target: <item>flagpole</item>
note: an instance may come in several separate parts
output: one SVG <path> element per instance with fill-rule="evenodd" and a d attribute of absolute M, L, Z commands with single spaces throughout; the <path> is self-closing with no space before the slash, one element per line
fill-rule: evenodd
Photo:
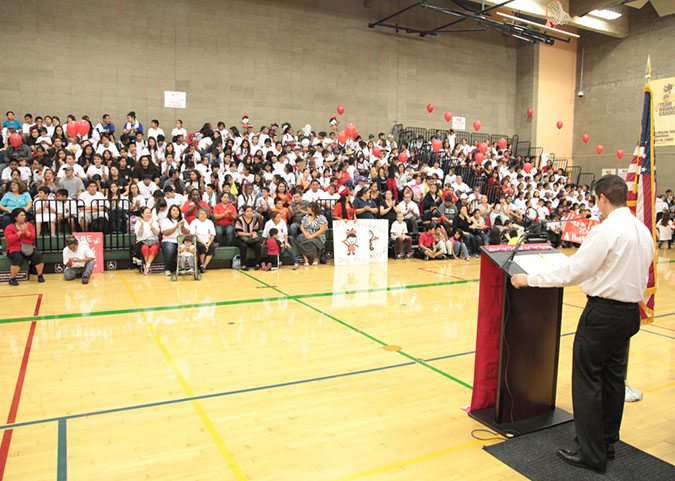
<path fill-rule="evenodd" d="M 636 402 L 642 400 L 644 396 L 640 390 L 630 387 L 627 383 L 627 379 L 625 379 L 625 402 Z M 645 86 L 649 86 L 651 77 L 652 77 L 651 72 L 652 71 L 650 54 L 648 56 L 647 61 L 645 69 Z M 628 363 L 626 367 L 626 372 L 624 377 L 627 377 Z M 627 357 L 630 355 L 627 353 Z M 629 345 L 630 347 L 630 340 Z"/>

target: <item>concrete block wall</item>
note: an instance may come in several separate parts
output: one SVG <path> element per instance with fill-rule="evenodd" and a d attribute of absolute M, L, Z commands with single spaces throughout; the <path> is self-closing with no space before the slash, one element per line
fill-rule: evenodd
<path fill-rule="evenodd" d="M 388 132 L 395 123 L 428 128 L 447 127 L 443 114 L 447 111 L 467 118 L 467 126 L 480 119 L 484 132 L 515 133 L 517 41 L 494 32 L 450 34 L 424 38 L 386 30 L 369 29 L 367 24 L 408 4 L 407 0 L 382 1 L 345 0 L 337 3 L 315 0 L 166 0 L 162 2 L 142 0 L 96 3 L 74 0 L 66 4 L 28 0 L 17 2 L 0 2 L 0 43 L 4 49 L 0 61 L 0 108 L 18 113 L 57 114 L 63 119 L 71 112 L 78 117 L 86 113 L 97 123 L 103 113 L 110 113 L 119 128 L 129 110 L 135 110 L 144 126 L 156 117 L 168 134 L 177 118 L 183 118 L 187 130 L 197 130 L 207 121 L 239 126 L 242 115 L 248 112 L 255 127 L 263 123 L 289 121 L 297 128 L 309 122 L 315 130 L 330 130 L 328 121 L 339 103 L 347 108 L 341 127 L 352 121 L 362 133 Z M 448 22 L 442 14 L 419 10 L 400 17 L 397 22 L 423 26 Z M 164 90 L 187 91 L 187 110 L 163 108 Z M 437 107 L 431 117 L 425 110 L 430 102 Z"/>
<path fill-rule="evenodd" d="M 643 101 L 644 72 L 647 56 L 651 54 L 653 79 L 675 77 L 675 15 L 660 18 L 648 2 L 641 10 L 629 9 L 629 36 L 624 39 L 617 39 L 591 33 L 584 34 L 579 44 L 579 62 L 581 62 L 581 47 L 584 47 L 583 99 L 575 99 L 574 164 L 581 166 L 584 172 L 594 172 L 598 178 L 603 168 L 627 168 L 639 138 Z M 657 147 L 656 152 L 657 187 L 660 194 L 669 188 L 675 188 L 675 147 Z M 620 161 L 615 154 L 619 148 L 625 151 L 625 157 Z M 601 143 L 605 148 L 602 155 L 597 155 L 595 147 Z M 587 132 L 591 138 L 587 145 L 583 143 L 582 137 Z"/>

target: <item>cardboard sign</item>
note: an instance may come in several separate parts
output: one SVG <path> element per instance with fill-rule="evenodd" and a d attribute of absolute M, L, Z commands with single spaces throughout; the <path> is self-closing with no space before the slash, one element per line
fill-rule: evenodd
<path fill-rule="evenodd" d="M 465 130 L 466 128 L 466 118 L 464 117 L 458 117 L 456 116 L 452 118 L 452 125 L 454 130 Z"/>
<path fill-rule="evenodd" d="M 177 108 L 186 109 L 186 92 L 168 91 L 164 91 L 164 108 Z"/>
<path fill-rule="evenodd" d="M 600 222 L 596 220 L 586 219 L 579 219 L 581 220 L 570 221 L 566 222 L 562 237 L 563 241 L 581 244 L 592 228 L 599 224 Z"/>
<path fill-rule="evenodd" d="M 618 175 L 624 180 L 628 179 L 627 178 L 628 172 L 629 169 L 625 168 L 621 168 L 619 169 L 618 170 Z"/>
<path fill-rule="evenodd" d="M 104 262 L 103 239 L 103 234 L 100 232 L 77 232 L 72 234 L 77 238 L 79 242 L 87 244 L 94 254 L 95 258 L 95 265 L 93 273 L 104 273 Z"/>
<path fill-rule="evenodd" d="M 370 254 L 370 262 L 382 262 L 386 263 L 388 260 L 388 234 L 389 222 L 385 219 L 362 219 L 357 221 L 358 224 L 365 225 L 368 231 L 368 247 Z"/>
<path fill-rule="evenodd" d="M 369 236 L 367 226 L 356 221 L 351 221 L 347 222 L 336 220 L 333 224 L 334 262 L 336 266 L 343 265 L 347 265 L 370 264 Z"/>
<path fill-rule="evenodd" d="M 601 173 L 603 176 L 606 175 L 616 175 L 616 169 L 610 168 L 603 168 L 602 170 L 601 168 Z"/>

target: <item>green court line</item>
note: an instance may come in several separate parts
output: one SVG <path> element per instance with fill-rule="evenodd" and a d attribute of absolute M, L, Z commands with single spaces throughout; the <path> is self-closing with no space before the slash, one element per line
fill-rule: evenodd
<path fill-rule="evenodd" d="M 237 305 L 253 303 L 270 302 L 285 300 L 295 300 L 322 297 L 331 297 L 337 295 L 351 295 L 363 293 L 388 292 L 394 292 L 400 290 L 417 289 L 422 288 L 453 285 L 478 282 L 478 279 L 453 281 L 403 286 L 396 286 L 370 289 L 295 295 L 286 295 L 275 297 L 268 297 L 249 299 L 175 305 L 140 308 L 133 308 L 114 310 L 97 311 L 82 313 L 75 313 L 59 314 L 0 319 L 0 324 L 6 324 L 19 322 L 53 320 L 63 319 L 93 317 L 114 315 L 155 312 L 221 306 Z"/>
<path fill-rule="evenodd" d="M 297 297 L 289 296 L 288 298 L 293 300 L 338 323 L 362 335 L 383 346 L 387 346 L 388 344 L 325 312 L 303 301 Z M 448 374 L 432 366 L 427 363 L 408 354 L 401 350 L 395 352 L 409 359 L 414 362 L 426 367 L 431 370 L 448 378 L 471 390 L 472 386 L 463 381 Z M 244 271 L 238 271 L 252 279 L 285 296 L 284 292 L 251 275 Z M 449 284 L 454 284 L 472 282 L 476 282 L 477 280 L 470 281 L 462 280 L 463 281 L 449 282 Z M 440 283 L 444 285 L 448 283 Z"/>

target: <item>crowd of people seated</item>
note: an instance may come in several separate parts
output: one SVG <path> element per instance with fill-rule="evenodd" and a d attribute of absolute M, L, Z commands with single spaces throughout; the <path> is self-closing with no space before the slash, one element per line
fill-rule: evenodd
<path fill-rule="evenodd" d="M 24 116 L 24 124 L 15 119 L 14 112 L 6 112 L 0 143 L 0 179 L 3 195 L 0 204 L 5 229 L 12 224 L 16 208 L 24 209 L 27 220 L 35 223 L 35 236 L 66 232 L 95 230 L 136 234 L 137 243 L 134 256 L 142 272 L 148 274 L 153 259 L 162 248 L 169 273 L 176 261 L 176 236 L 189 233 L 196 236 L 200 270 L 204 273 L 217 245 L 238 247 L 244 270 L 250 249 L 254 254 L 252 268 L 263 268 L 262 245 L 266 245 L 274 228 L 280 254 L 290 256 L 295 269 L 300 264 L 291 247 L 296 246 L 304 265 L 315 265 L 324 260 L 326 232 L 334 222 L 381 218 L 389 221 L 395 258 L 445 259 L 477 257 L 481 244 L 507 242 L 533 223 L 541 223 L 543 232 L 555 247 L 561 245 L 562 220 L 588 215 L 600 216 L 589 187 L 571 184 L 563 169 L 555 170 L 550 161 L 536 169 L 537 159 L 514 157 L 511 146 L 486 143 L 478 163 L 479 144 L 457 136 L 452 130 L 436 133 L 443 147 L 435 153 L 423 138 L 398 145 L 392 134 L 357 136 L 340 143 L 335 131 L 295 130 L 290 124 L 272 124 L 255 129 L 246 123 L 241 127 L 206 123 L 195 133 L 188 133 L 179 119 L 167 135 L 156 119 L 147 130 L 132 111 L 120 130 L 106 113 L 96 125 L 86 115 L 87 133 L 71 135 L 57 116 Z M 670 191 L 659 198 L 666 217 L 675 203 Z M 9 141 L 13 133 L 21 136 L 18 146 Z M 77 120 L 70 114 L 65 122 Z"/>

